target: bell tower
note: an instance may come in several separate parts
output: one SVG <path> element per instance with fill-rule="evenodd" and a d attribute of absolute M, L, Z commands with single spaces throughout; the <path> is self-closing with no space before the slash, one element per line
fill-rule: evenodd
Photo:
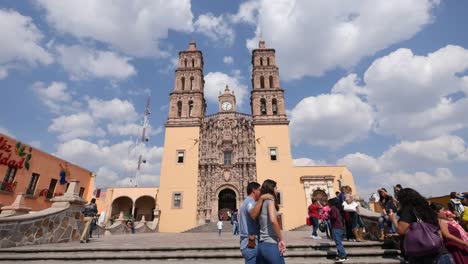
<path fill-rule="evenodd" d="M 170 95 L 170 99 L 169 114 L 166 126 L 200 126 L 201 121 L 205 114 L 206 106 L 204 95 L 203 59 L 202 52 L 196 49 L 196 43 L 191 41 L 187 50 L 179 52 L 179 59 L 178 68 L 176 69 L 174 90 Z"/>
<path fill-rule="evenodd" d="M 255 135 L 257 181 L 262 182 L 267 179 L 272 179 L 278 182 L 279 188 L 287 188 L 290 174 L 289 170 L 293 164 L 289 139 L 289 121 L 287 118 L 285 110 L 284 91 L 280 85 L 279 71 L 275 59 L 275 50 L 270 48 L 265 48 L 265 42 L 261 40 L 258 48 L 252 51 L 252 80 L 251 103 Z M 282 211 L 288 210 L 283 208 Z"/>
<path fill-rule="evenodd" d="M 288 124 L 289 122 L 286 116 L 284 98 L 284 91 L 280 85 L 279 71 L 276 65 L 275 54 L 275 49 L 267 48 L 265 47 L 265 43 L 262 39 L 259 43 L 259 48 L 253 50 L 252 55 L 252 64 L 253 68 L 252 73 L 252 82 L 251 101 L 252 113 L 254 120 L 254 124 Z"/>
<path fill-rule="evenodd" d="M 181 232 L 196 226 L 197 194 L 199 155 L 199 148 L 200 130 L 205 113 L 203 66 L 203 59 L 202 52 L 196 48 L 195 42 L 191 41 L 187 50 L 179 52 L 179 62 L 175 74 L 174 90 L 170 94 L 170 102 L 168 118 L 165 127 L 164 151 L 161 165 L 160 186 L 158 196 L 158 205 L 161 211 L 159 226 L 159 232 Z M 185 219 L 182 221 L 174 221 L 174 219 Z"/>

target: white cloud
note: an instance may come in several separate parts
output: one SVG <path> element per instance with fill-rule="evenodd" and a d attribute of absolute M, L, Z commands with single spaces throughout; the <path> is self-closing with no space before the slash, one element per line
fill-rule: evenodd
<path fill-rule="evenodd" d="M 107 127 L 108 133 L 123 136 L 137 136 L 137 137 L 141 136 L 142 132 L 142 126 L 138 124 L 134 123 L 120 124 L 114 124 L 112 123 L 107 125 Z M 149 136 L 153 136 L 162 133 L 162 127 L 158 127 L 154 129 L 150 126 L 149 126 L 146 131 L 146 135 Z"/>
<path fill-rule="evenodd" d="M 57 51 L 59 55 L 59 61 L 73 80 L 77 80 L 95 78 L 108 78 L 112 80 L 124 80 L 136 74 L 136 70 L 129 62 L 130 58 L 121 56 L 114 52 L 108 51 L 100 51 L 76 45 L 71 46 L 57 46 Z"/>
<path fill-rule="evenodd" d="M 352 74 L 340 80 L 332 90 L 336 93 L 356 93 L 365 97 L 367 101 L 376 111 L 376 132 L 386 135 L 395 135 L 400 138 L 417 139 L 426 139 L 448 134 L 455 131 L 468 127 L 468 119 L 466 113 L 468 109 L 468 100 L 466 96 L 468 89 L 468 76 L 462 74 L 468 69 L 468 50 L 458 46 L 449 45 L 425 56 L 416 55 L 409 49 L 400 49 L 374 61 L 365 73 L 362 82 L 356 74 Z M 453 100 L 449 96 L 456 93 L 465 94 L 461 99 Z"/>
<path fill-rule="evenodd" d="M 417 0 L 413 1 L 397 0 L 390 2 L 385 0 L 344 2 L 335 0 L 326 1 L 288 0 L 269 1 L 261 0 L 257 2 L 258 10 L 254 1 L 249 1 L 249 6 L 244 5 L 235 16 L 239 21 L 249 22 L 256 21 L 257 27 L 256 32 L 257 36 L 247 41 L 247 47 L 251 49 L 256 47 L 259 33 L 266 40 L 267 46 L 276 48 L 278 65 L 288 65 L 282 68 L 282 75 L 284 79 L 299 79 L 305 76 L 320 76 L 326 71 L 339 67 L 348 68 L 356 64 L 363 58 L 371 55 L 394 44 L 411 38 L 426 25 L 432 22 L 432 11 L 438 5 L 440 1 L 428 0 Z"/>
<path fill-rule="evenodd" d="M 84 40 L 90 39 L 102 42 L 133 56 L 164 56 L 168 54 L 161 49 L 160 41 L 167 37 L 169 30 L 188 32 L 193 31 L 191 5 L 190 0 L 158 1 L 142 1 L 108 0 L 97 1 L 91 0 L 85 0 L 77 2 L 67 2 L 51 0 L 39 0 L 39 5 L 46 10 L 46 16 L 48 23 L 61 33 L 69 34 Z"/>
<path fill-rule="evenodd" d="M 47 65 L 52 63 L 53 61 L 52 55 L 41 46 L 41 41 L 43 37 L 42 33 L 37 28 L 30 17 L 24 16 L 15 11 L 11 10 L 0 9 L 0 38 L 0 79 L 7 78 L 9 69 L 21 67 L 24 63 L 34 67 L 37 64 L 42 64 Z"/>
<path fill-rule="evenodd" d="M 15 137 L 9 130 L 3 127 L 0 127 L 0 134 L 3 134 L 13 138 Z"/>
<path fill-rule="evenodd" d="M 132 152 L 133 144 L 131 141 L 124 141 L 111 145 L 98 145 L 91 142 L 80 139 L 74 139 L 62 143 L 59 145 L 55 154 L 60 157 L 94 171 L 97 172 L 96 187 L 115 186 L 130 186 L 130 179 L 133 179 L 136 172 L 137 160 Z M 141 153 L 147 162 L 141 166 L 141 175 L 139 178 L 139 186 L 152 185 L 159 185 L 159 178 L 163 149 L 164 148 L 155 146 L 153 147 L 147 147 L 143 148 Z"/>
<path fill-rule="evenodd" d="M 210 13 L 200 15 L 194 24 L 196 31 L 207 36 L 212 40 L 216 42 L 222 41 L 228 46 L 232 45 L 234 41 L 235 35 L 234 31 L 228 23 L 227 19 L 222 15 L 217 17 Z"/>
<path fill-rule="evenodd" d="M 398 183 L 404 186 L 414 188 L 428 195 L 441 195 L 457 188 L 457 186 L 466 186 L 468 179 L 462 175 L 454 176 L 448 167 L 466 162 L 468 157 L 468 149 L 465 142 L 462 138 L 455 136 L 444 136 L 433 139 L 421 141 L 404 141 L 390 147 L 378 157 L 373 157 L 369 155 L 361 153 L 355 153 L 349 154 L 338 160 L 337 163 L 345 165 L 349 168 L 355 177 L 359 189 L 364 193 L 369 194 L 376 191 L 381 186 L 389 187 Z M 437 188 L 433 187 L 437 184 Z"/>
<path fill-rule="evenodd" d="M 356 96 L 352 95 L 332 94 L 324 94 L 316 97 L 307 97 L 302 100 L 289 112 L 290 122 L 291 140 L 293 144 L 298 145 L 301 143 L 306 143 L 312 145 L 334 147 L 339 147 L 354 140 L 366 137 L 372 126 L 374 118 L 372 108 Z"/>
<path fill-rule="evenodd" d="M 321 160 L 314 160 L 307 158 L 296 158 L 298 159 L 293 159 L 293 162 L 294 166 L 314 166 L 325 165 L 326 163 L 325 161 Z"/>
<path fill-rule="evenodd" d="M 242 78 L 239 72 L 234 72 L 234 75 L 231 76 L 221 72 L 210 72 L 204 77 L 205 81 L 204 91 L 206 100 L 214 103 L 218 102 L 219 93 L 224 91 L 226 85 L 228 85 L 230 90 L 235 92 L 237 105 L 241 106 L 246 98 L 248 91 L 248 86 L 242 83 Z"/>
<path fill-rule="evenodd" d="M 227 56 L 223 57 L 223 62 L 226 64 L 233 64 L 234 60 L 235 59 L 231 56 Z"/>
<path fill-rule="evenodd" d="M 34 91 L 41 101 L 43 103 L 49 108 L 51 112 L 56 113 L 60 113 L 64 111 L 75 110 L 80 108 L 81 104 L 76 101 L 72 101 L 72 94 L 69 90 L 67 84 L 63 82 L 52 82 L 48 87 L 42 82 L 37 82 L 32 85 L 33 92 Z"/>
<path fill-rule="evenodd" d="M 134 122 L 138 116 L 132 103 L 126 100 L 122 100 L 115 98 L 111 100 L 102 100 L 94 98 L 88 100 L 88 104 L 89 110 L 92 116 L 99 119 L 104 119 L 109 120 L 114 123 Z"/>
<path fill-rule="evenodd" d="M 230 20 L 234 23 L 237 23 L 242 22 L 250 24 L 254 24 L 257 22 L 258 10 L 260 6 L 260 5 L 259 1 L 255 0 L 251 0 L 249 1 L 243 2 L 239 7 L 239 9 L 237 13 L 233 15 L 230 16 Z"/>
<path fill-rule="evenodd" d="M 48 127 L 48 131 L 53 132 L 58 132 L 59 134 L 58 139 L 61 141 L 65 141 L 70 140 L 76 138 L 96 136 L 104 136 L 105 132 L 101 128 L 97 127 L 96 121 L 87 113 L 81 113 L 61 116 L 52 120 L 52 124 Z"/>
<path fill-rule="evenodd" d="M 32 146 L 36 148 L 41 148 L 41 142 L 37 140 L 33 140 L 35 141 L 31 141 L 30 144 Z"/>

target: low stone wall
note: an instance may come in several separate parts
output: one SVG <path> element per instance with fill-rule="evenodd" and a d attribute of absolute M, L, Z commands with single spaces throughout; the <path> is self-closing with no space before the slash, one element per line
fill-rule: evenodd
<path fill-rule="evenodd" d="M 368 240 L 379 240 L 380 230 L 378 223 L 378 219 L 381 215 L 377 213 L 369 210 L 362 207 L 360 207 L 359 215 L 360 215 L 362 220 L 363 220 L 366 232 L 364 238 Z"/>
<path fill-rule="evenodd" d="M 8 217 L 0 220 L 0 248 L 13 247 L 18 246 L 38 244 L 67 242 L 79 240 L 80 223 L 79 219 L 82 205 L 71 205 L 66 208 L 50 208 L 37 213 Z"/>
<path fill-rule="evenodd" d="M 52 207 L 35 213 L 27 213 L 29 209 L 24 207 L 23 198 L 23 194 L 19 194 L 14 204 L 10 206 L 2 207 L 2 214 L 0 214 L 0 248 L 39 244 L 67 242 L 78 240 L 83 224 L 80 223 L 80 216 L 83 206 L 87 202 L 78 195 L 79 189 L 78 181 L 71 181 L 67 192 L 62 196 L 51 199 L 53 203 Z"/>

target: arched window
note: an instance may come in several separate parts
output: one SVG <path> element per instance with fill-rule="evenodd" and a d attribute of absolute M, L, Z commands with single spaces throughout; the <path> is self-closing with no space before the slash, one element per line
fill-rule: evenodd
<path fill-rule="evenodd" d="M 182 77 L 181 80 L 181 89 L 182 91 L 185 90 L 185 77 Z"/>
<path fill-rule="evenodd" d="M 187 67 L 187 59 L 184 59 L 184 66 Z"/>
<path fill-rule="evenodd" d="M 182 103 L 183 102 L 179 101 L 177 103 L 177 117 L 178 117 L 180 118 L 182 114 Z"/>
<path fill-rule="evenodd" d="M 191 78 L 190 76 L 190 90 L 193 90 L 194 79 L 193 75 Z"/>
<path fill-rule="evenodd" d="M 263 58 L 260 58 L 260 65 L 263 66 Z"/>
<path fill-rule="evenodd" d="M 273 115 L 277 115 L 278 113 L 278 108 L 277 101 L 278 100 L 274 99 L 272 101 L 272 107 Z"/>
<path fill-rule="evenodd" d="M 193 109 L 193 101 L 189 101 L 188 105 L 189 107 L 189 111 L 188 116 L 191 117 L 192 117 Z"/>
<path fill-rule="evenodd" d="M 267 64 L 269 67 L 270 63 L 270 59 L 271 58 L 267 57 Z"/>
<path fill-rule="evenodd" d="M 195 61 L 192 57 L 192 67 L 195 67 Z"/>
<path fill-rule="evenodd" d="M 261 88 L 265 88 L 265 83 L 264 76 L 260 76 L 260 86 Z"/>
<path fill-rule="evenodd" d="M 269 87 L 272 88 L 274 87 L 273 78 L 274 77 L 270 75 L 269 78 Z"/>
<path fill-rule="evenodd" d="M 267 114 L 266 105 L 266 101 L 263 97 L 260 101 L 261 105 L 260 104 L 261 115 L 265 115 Z"/>

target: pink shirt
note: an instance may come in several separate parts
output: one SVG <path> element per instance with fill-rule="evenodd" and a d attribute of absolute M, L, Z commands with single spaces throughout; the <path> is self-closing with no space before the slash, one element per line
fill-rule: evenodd
<path fill-rule="evenodd" d="M 328 205 L 324 207 L 321 210 L 320 218 L 321 220 L 325 220 L 329 219 L 329 213 L 331 210 L 331 209 Z"/>

